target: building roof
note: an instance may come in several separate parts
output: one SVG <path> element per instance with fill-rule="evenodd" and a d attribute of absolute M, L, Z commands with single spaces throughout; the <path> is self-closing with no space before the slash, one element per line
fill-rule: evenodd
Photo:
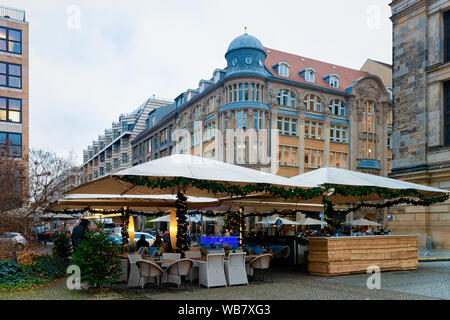
<path fill-rule="evenodd" d="M 287 80 L 332 90 L 344 92 L 345 93 L 347 88 L 351 86 L 357 79 L 370 75 L 367 72 L 340 66 L 334 64 L 316 60 L 277 50 L 265 47 L 267 55 L 265 62 L 265 65 L 268 70 L 275 78 Z M 289 78 L 281 77 L 273 67 L 275 65 L 281 62 L 286 62 L 290 65 Z M 310 67 L 315 70 L 315 83 L 307 82 L 299 73 L 299 72 Z M 333 88 L 323 79 L 331 74 L 335 74 L 339 76 L 340 81 L 339 88 Z"/>
<path fill-rule="evenodd" d="M 240 49 L 257 49 L 264 52 L 264 48 L 261 42 L 255 37 L 251 35 L 245 34 L 242 35 L 236 38 L 231 42 L 227 51 L 227 54 L 231 52 L 232 51 Z"/>

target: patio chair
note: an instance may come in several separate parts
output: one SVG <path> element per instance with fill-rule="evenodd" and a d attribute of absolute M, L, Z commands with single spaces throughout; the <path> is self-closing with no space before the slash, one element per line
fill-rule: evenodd
<path fill-rule="evenodd" d="M 248 280 L 245 265 L 245 260 L 246 252 L 240 253 L 228 253 L 228 260 L 225 260 L 224 264 L 227 283 L 231 286 L 236 285 L 244 285 L 244 284 L 248 285 Z"/>
<path fill-rule="evenodd" d="M 138 287 L 140 284 L 139 270 L 138 269 L 136 263 L 143 260 L 140 254 L 130 254 L 132 253 L 128 254 L 129 263 L 130 263 L 129 273 L 127 286 L 130 287 Z"/>
<path fill-rule="evenodd" d="M 193 264 L 192 260 L 188 259 L 182 259 L 170 264 L 167 268 L 167 278 L 166 282 L 175 284 L 179 287 L 180 287 L 181 281 L 183 276 L 187 276 L 192 268 Z"/>
<path fill-rule="evenodd" d="M 193 261 L 193 265 L 188 275 L 186 276 L 186 280 L 191 281 L 191 283 L 195 280 L 199 278 L 199 270 L 198 261 Z M 185 258 L 189 259 L 192 258 L 201 258 L 201 252 L 200 250 L 196 250 L 194 251 L 186 251 L 185 254 Z"/>
<path fill-rule="evenodd" d="M 145 285 L 145 284 L 149 282 L 148 280 L 151 278 L 157 279 L 157 285 L 160 285 L 162 281 L 161 282 L 161 277 L 162 277 L 164 273 L 163 269 L 153 262 L 142 260 L 143 261 L 138 261 L 136 262 L 139 273 L 139 282 L 142 286 L 143 289 Z M 143 279 L 145 281 L 140 281 Z"/>
<path fill-rule="evenodd" d="M 262 273 L 263 277 L 263 283 L 265 279 L 264 274 L 266 273 L 270 275 L 270 264 L 273 257 L 273 255 L 271 254 L 263 254 L 256 257 L 248 264 L 250 269 L 251 269 L 253 276 L 253 280 L 255 280 L 255 276 L 254 271 L 258 270 L 257 271 Z M 270 282 L 273 282 L 272 276 L 271 278 Z"/>
<path fill-rule="evenodd" d="M 128 278 L 128 259 L 121 259 L 121 275 L 118 281 L 120 282 L 124 281 L 127 282 Z"/>
<path fill-rule="evenodd" d="M 283 246 L 280 250 L 274 253 L 273 252 L 273 257 L 276 258 L 283 259 L 287 259 L 289 257 L 291 250 L 289 246 Z"/>
<path fill-rule="evenodd" d="M 181 254 L 179 253 L 162 253 L 162 259 L 165 260 L 180 260 L 181 258 Z M 161 266 L 162 268 L 166 268 L 170 263 L 165 263 L 161 264 Z"/>
<path fill-rule="evenodd" d="M 212 287 L 227 286 L 225 273 L 224 268 L 224 261 L 225 253 L 220 253 L 218 254 L 211 254 L 207 255 L 207 262 L 198 261 L 199 269 L 199 284 L 207 287 L 208 288 Z"/>

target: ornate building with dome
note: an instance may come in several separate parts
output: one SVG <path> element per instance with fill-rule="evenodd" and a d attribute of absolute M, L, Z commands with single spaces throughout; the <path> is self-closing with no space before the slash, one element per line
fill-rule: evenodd
<path fill-rule="evenodd" d="M 241 165 L 290 177 L 321 167 L 329 166 L 362 171 L 385 176 L 389 173 L 392 154 L 389 143 L 392 121 L 392 109 L 391 98 L 380 78 L 363 71 L 352 69 L 265 47 L 256 37 L 245 33 L 232 41 L 225 55 L 227 66 L 223 69 L 217 68 L 209 80 L 200 80 L 198 88 L 187 90 L 178 96 L 173 104 L 156 109 L 149 114 L 147 128 L 132 141 L 133 153 L 132 161 L 135 165 L 176 153 L 189 153 L 200 156 Z"/>

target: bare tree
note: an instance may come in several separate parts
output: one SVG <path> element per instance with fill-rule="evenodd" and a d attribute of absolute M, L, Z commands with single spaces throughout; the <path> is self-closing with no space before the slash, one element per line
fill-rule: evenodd
<path fill-rule="evenodd" d="M 20 232 L 26 235 L 30 230 L 36 216 L 46 211 L 51 203 L 56 200 L 69 188 L 73 186 L 71 179 L 76 175 L 78 169 L 74 165 L 74 157 L 72 152 L 67 158 L 57 156 L 54 152 L 37 149 L 31 149 L 27 159 L 22 159 L 10 154 L 8 149 L 4 148 L 2 153 L 0 153 L 0 234 L 7 232 Z"/>

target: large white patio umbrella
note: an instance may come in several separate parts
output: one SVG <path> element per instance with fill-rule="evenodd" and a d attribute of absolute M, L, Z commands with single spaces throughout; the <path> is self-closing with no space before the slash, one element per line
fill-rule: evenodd
<path fill-rule="evenodd" d="M 222 162 L 189 155 L 176 154 L 171 156 L 152 161 L 127 169 L 120 171 L 77 187 L 67 192 L 67 194 L 107 194 L 136 195 L 177 194 L 178 201 L 177 212 L 177 217 L 183 227 L 177 231 L 181 239 L 186 234 L 184 217 L 187 209 L 184 196 L 211 197 L 231 197 L 237 188 L 248 188 L 252 186 L 264 188 L 268 186 L 291 190 L 295 188 L 307 188 L 314 187 L 315 183 L 310 185 L 295 181 L 279 176 Z M 177 250 L 183 251 L 186 246 L 182 243 L 183 249 L 177 245 Z M 250 191 L 245 193 L 258 193 Z"/>
<path fill-rule="evenodd" d="M 273 186 L 285 188 L 308 188 L 315 187 L 317 184 L 307 184 L 280 176 L 231 164 L 184 154 L 177 154 L 145 163 L 129 168 L 89 182 L 74 188 L 65 194 L 103 194 L 126 195 L 142 195 L 175 194 L 180 190 L 187 196 L 220 198 L 225 197 L 230 197 L 229 193 L 217 191 L 214 195 L 210 190 L 202 189 L 196 186 L 168 186 L 163 188 L 159 186 L 152 188 L 148 186 L 136 184 L 136 178 L 145 178 L 146 180 L 155 182 L 163 179 L 167 181 L 172 179 L 183 178 L 195 181 L 215 182 L 225 186 L 239 186 L 267 184 Z M 132 183 L 124 180 L 124 179 L 135 181 Z"/>
<path fill-rule="evenodd" d="M 168 222 L 169 224 L 170 220 L 170 215 L 165 215 L 167 216 L 164 216 L 154 219 L 148 222 Z M 214 218 L 204 217 L 203 216 L 203 221 L 206 222 L 212 222 L 216 220 Z M 200 215 L 196 215 L 196 220 L 199 221 L 201 220 L 201 216 Z M 191 218 L 192 220 L 192 217 Z"/>
<path fill-rule="evenodd" d="M 50 207 L 51 210 L 73 210 L 90 208 L 96 210 L 100 209 L 107 210 L 122 209 L 120 208 L 126 207 L 134 211 L 153 212 L 164 212 L 175 206 L 175 202 L 177 199 L 175 195 L 125 195 L 87 194 L 70 194 L 54 202 Z M 194 209 L 199 209 L 208 206 L 220 205 L 220 202 L 212 198 L 187 197 L 187 201 L 186 202 L 189 210 Z"/>
<path fill-rule="evenodd" d="M 294 181 L 300 182 L 307 184 L 313 183 L 320 186 L 329 185 L 339 185 L 353 187 L 371 187 L 395 190 L 414 190 L 428 197 L 434 197 L 441 196 L 450 192 L 450 191 L 412 183 L 399 180 L 353 171 L 337 168 L 328 167 L 319 169 L 291 178 Z M 357 197 L 337 195 L 332 195 L 328 197 L 333 204 L 346 203 L 350 203 L 359 201 L 384 200 L 384 198 L 374 193 L 366 197 Z M 321 202 L 322 198 L 313 199 L 313 202 Z"/>
<path fill-rule="evenodd" d="M 315 225 L 326 226 L 327 224 L 326 222 L 315 219 L 310 218 L 306 218 L 296 222 L 299 225 L 308 226 Z"/>
<path fill-rule="evenodd" d="M 365 219 L 361 219 L 363 218 L 355 220 L 346 222 L 344 223 L 353 226 L 377 226 L 377 227 L 381 226 L 381 224 Z"/>
<path fill-rule="evenodd" d="M 281 220 L 282 224 L 285 225 L 299 225 L 297 222 L 282 218 L 278 217 L 268 217 L 256 223 L 257 224 L 267 224 L 271 225 L 276 224 L 277 220 Z"/>

